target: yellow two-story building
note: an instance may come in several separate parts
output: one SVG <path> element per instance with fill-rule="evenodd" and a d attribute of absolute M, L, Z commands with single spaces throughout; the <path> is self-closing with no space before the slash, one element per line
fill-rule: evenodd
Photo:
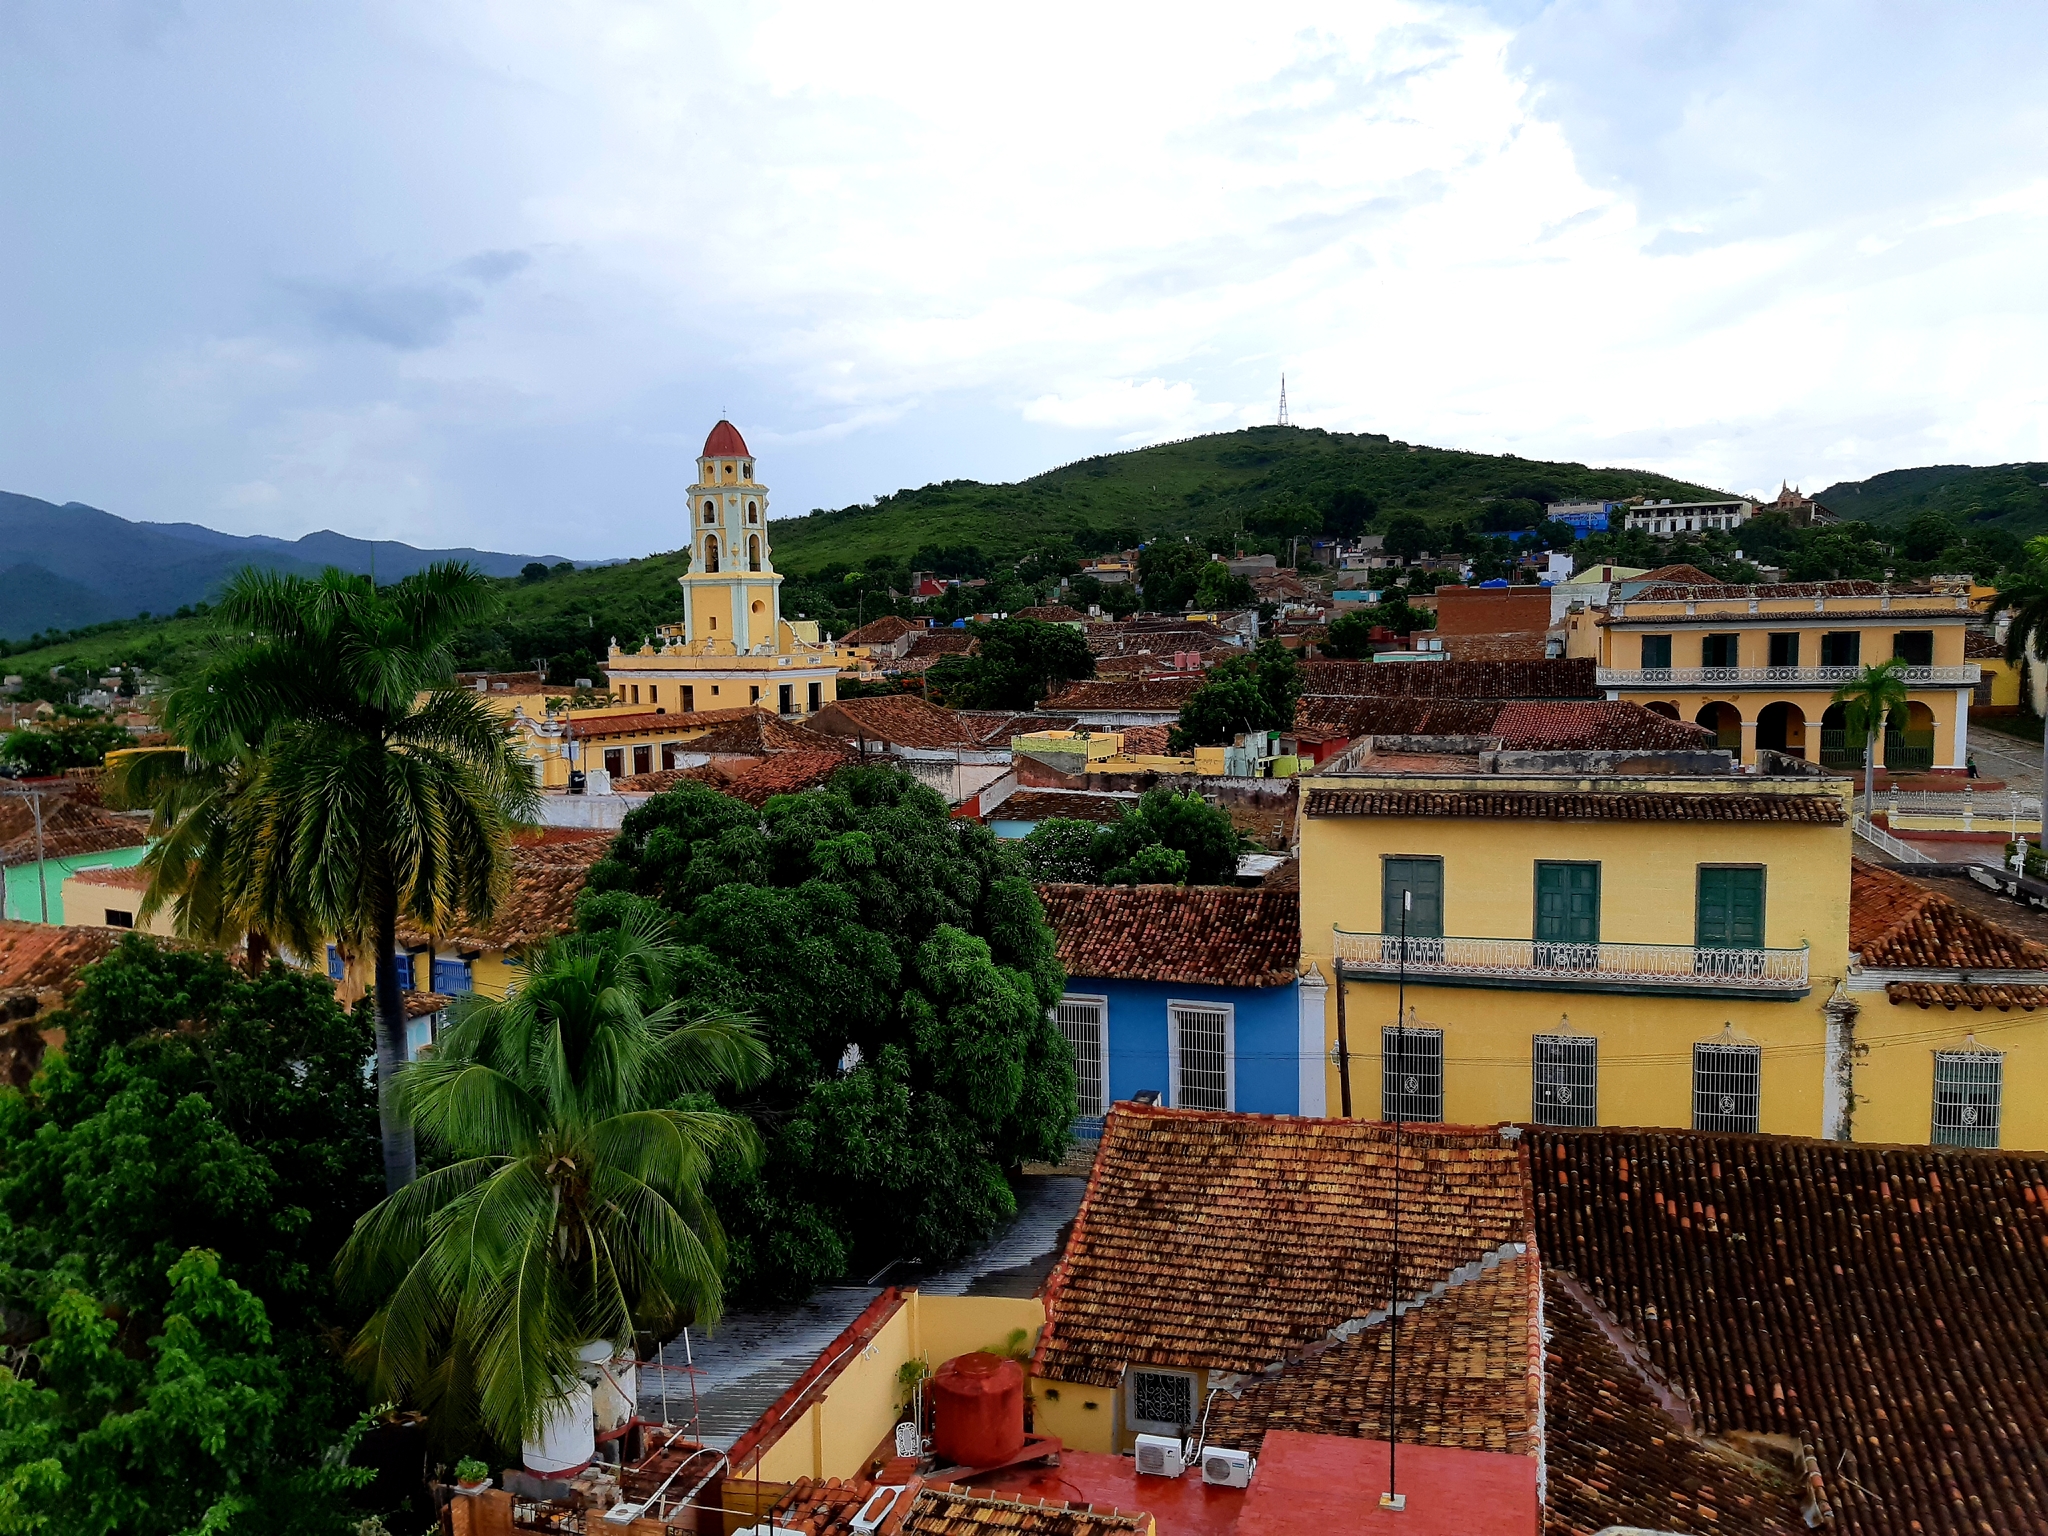
<path fill-rule="evenodd" d="M 1400 757 L 1365 745 L 1301 783 L 1302 959 L 1333 980 L 1326 1009 L 1328 1104 L 1351 1116 L 1473 1123 L 1508 1120 L 1570 1126 L 1616 1124 L 1821 1135 L 1845 1123 L 1836 1054 L 1853 1047 L 1830 1004 L 1847 970 L 1851 836 L 1847 781 L 1807 777 L 1764 779 L 1727 772 L 1686 753 L 1669 772 L 1646 754 L 1623 767 L 1575 768 L 1568 754 L 1542 754 L 1536 770 L 1499 771 L 1502 755 Z"/>
<path fill-rule="evenodd" d="M 1878 745 L 1877 764 L 1897 772 L 1966 772 L 1968 711 L 1980 677 L 1979 663 L 1966 654 L 1966 635 L 1979 621 L 1966 582 L 1899 590 L 1867 580 L 1746 586 L 1655 583 L 1612 600 L 1604 613 L 1588 610 L 1567 617 L 1567 655 L 1597 658 L 1597 683 L 1609 699 L 1626 701 L 1714 730 L 1721 745 L 1751 764 L 1764 749 L 1838 768 L 1862 767 L 1863 741 L 1849 739 L 1844 710 L 1831 695 L 1865 666 L 1897 658 L 1904 662 L 1909 701 L 1906 718 L 1891 720 Z"/>

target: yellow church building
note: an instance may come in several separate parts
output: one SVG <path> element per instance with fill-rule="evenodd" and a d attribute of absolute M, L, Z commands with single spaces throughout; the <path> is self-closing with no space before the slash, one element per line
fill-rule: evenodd
<path fill-rule="evenodd" d="M 686 603 L 683 623 L 660 626 L 656 643 L 629 652 L 613 644 L 604 668 L 613 697 L 674 715 L 758 706 L 788 718 L 808 717 L 835 700 L 839 671 L 861 666 L 856 650 L 820 639 L 816 621 L 785 620 L 780 609 L 781 575 L 774 570 L 769 535 L 769 490 L 756 476 L 756 462 L 736 426 L 722 418 L 710 432 L 699 459 L 697 481 L 688 488 L 691 569 L 679 579 Z"/>

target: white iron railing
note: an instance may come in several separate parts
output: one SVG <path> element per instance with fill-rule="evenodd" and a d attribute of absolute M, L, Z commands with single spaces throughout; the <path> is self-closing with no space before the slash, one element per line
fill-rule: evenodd
<path fill-rule="evenodd" d="M 1596 668 L 1596 685 L 1603 688 L 1715 688 L 1788 687 L 1833 688 L 1862 676 L 1863 669 L 1857 666 L 1769 667 L 1729 667 L 1655 668 L 1631 670 Z M 1906 667 L 1898 674 L 1908 687 L 1976 686 L 1981 676 L 1981 668 L 1975 662 L 1959 666 Z"/>
<path fill-rule="evenodd" d="M 1854 815 L 1853 826 L 1855 836 L 1864 840 L 1894 860 L 1910 863 L 1926 863 L 1937 862 L 1928 854 L 1881 828 L 1876 827 L 1859 811 Z"/>
<path fill-rule="evenodd" d="M 1993 821 L 2010 819 L 2016 816 L 2038 818 L 2041 812 L 2041 797 L 2006 791 L 1979 792 L 1967 789 L 1959 792 L 1888 790 L 1879 795 L 1881 809 L 1912 814 L 1935 815 L 1968 815 Z"/>
<path fill-rule="evenodd" d="M 1528 939 L 1446 937 L 1406 939 L 1405 973 L 1414 978 L 1487 978 L 1617 984 L 1652 984 L 1720 989 L 1732 986 L 1760 992 L 1803 991 L 1808 987 L 1808 949 L 1749 949 L 1629 943 L 1563 943 Z M 1335 932 L 1335 958 L 1347 971 L 1394 975 L 1402 969 L 1402 940 L 1396 935 L 1339 931 Z"/>

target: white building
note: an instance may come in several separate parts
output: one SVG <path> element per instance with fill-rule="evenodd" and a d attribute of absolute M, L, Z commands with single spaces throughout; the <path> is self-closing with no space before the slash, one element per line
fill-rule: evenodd
<path fill-rule="evenodd" d="M 1678 504 L 1666 499 L 1629 507 L 1626 519 L 1627 528 L 1665 536 L 1676 534 L 1736 529 L 1756 512 L 1755 505 L 1747 500 L 1733 499 Z"/>

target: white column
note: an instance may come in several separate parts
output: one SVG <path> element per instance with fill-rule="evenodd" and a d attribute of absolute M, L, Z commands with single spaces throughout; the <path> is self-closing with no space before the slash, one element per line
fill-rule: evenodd
<path fill-rule="evenodd" d="M 1957 689 L 1956 694 L 1956 715 L 1954 731 L 1954 753 L 1951 764 L 1945 766 L 1961 768 L 1966 767 L 1968 762 L 1967 732 L 1970 703 L 1974 692 L 1968 689 Z"/>
<path fill-rule="evenodd" d="M 1320 1118 L 1327 1115 L 1327 1085 L 1326 1002 L 1328 985 L 1312 961 L 1308 970 L 1298 978 L 1298 1097 L 1297 1114 Z"/>
<path fill-rule="evenodd" d="M 746 604 L 746 590 L 743 582 L 737 579 L 732 583 L 730 600 L 735 645 L 743 654 L 751 644 L 749 633 L 749 617 Z"/>

